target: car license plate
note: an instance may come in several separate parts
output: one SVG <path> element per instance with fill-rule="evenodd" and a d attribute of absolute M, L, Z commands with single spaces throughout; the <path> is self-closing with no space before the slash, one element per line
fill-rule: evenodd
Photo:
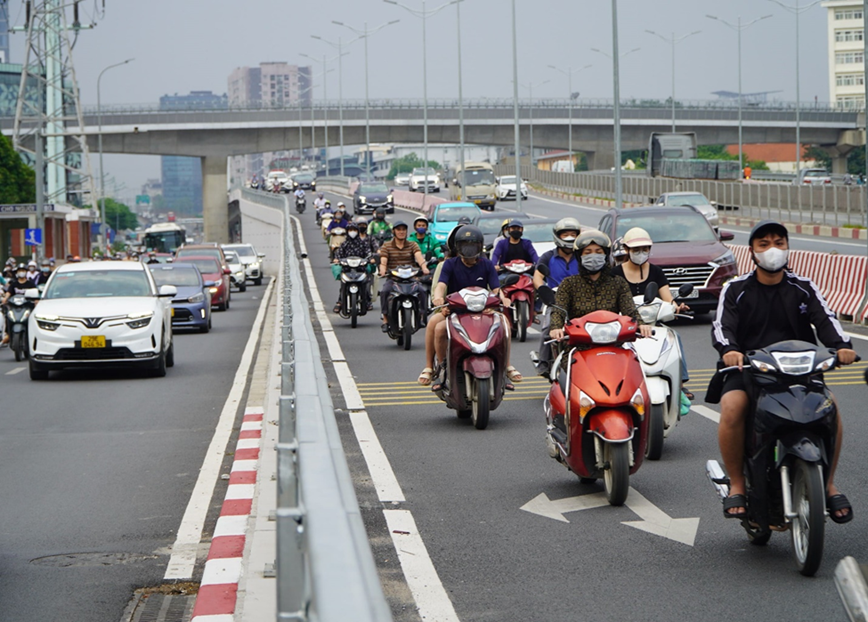
<path fill-rule="evenodd" d="M 691 299 L 698 298 L 699 296 L 699 291 L 695 288 L 691 293 L 684 297 L 683 298 L 687 299 Z"/>
<path fill-rule="evenodd" d="M 106 348 L 106 340 L 105 336 L 82 336 L 81 343 L 81 348 Z"/>

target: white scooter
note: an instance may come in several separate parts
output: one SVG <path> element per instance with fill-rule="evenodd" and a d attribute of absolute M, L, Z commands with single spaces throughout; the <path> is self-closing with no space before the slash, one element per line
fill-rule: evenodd
<path fill-rule="evenodd" d="M 651 460 L 659 460 L 662 454 L 664 439 L 668 437 L 680 419 L 682 384 L 681 366 L 682 354 L 674 331 L 663 324 L 677 318 L 693 316 L 676 313 L 677 303 L 665 302 L 657 296 L 658 289 L 656 283 L 650 283 L 644 296 L 636 296 L 634 300 L 644 323 L 656 326 L 652 337 L 639 339 L 629 344 L 638 355 L 646 380 L 646 384 L 651 404 L 649 418 L 648 438 L 646 448 L 646 457 Z M 694 286 L 685 284 L 678 289 L 678 298 L 684 298 L 692 292 Z"/>

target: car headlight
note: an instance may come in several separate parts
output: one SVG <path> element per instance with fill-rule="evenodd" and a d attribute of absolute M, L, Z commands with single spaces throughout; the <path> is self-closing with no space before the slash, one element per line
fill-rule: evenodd
<path fill-rule="evenodd" d="M 187 299 L 187 302 L 192 303 L 196 303 L 203 302 L 205 298 L 203 293 L 197 293 Z"/>
<path fill-rule="evenodd" d="M 35 318 L 40 329 L 48 331 L 54 331 L 59 328 L 60 324 L 57 320 L 60 319 L 56 316 L 44 316 L 37 315 Z"/>
<path fill-rule="evenodd" d="M 236 279 L 243 281 L 244 281 L 245 277 L 245 274 L 243 270 L 242 271 L 236 272 Z"/>
<path fill-rule="evenodd" d="M 153 315 L 150 311 L 145 313 L 129 314 L 127 324 L 131 329 L 139 329 L 148 326 L 152 318 Z"/>
<path fill-rule="evenodd" d="M 392 196 L 391 194 L 386 197 L 386 201 L 389 203 L 392 203 L 393 201 L 393 194 Z"/>
<path fill-rule="evenodd" d="M 725 254 L 719 257 L 712 262 L 711 263 L 719 267 L 736 264 L 736 260 L 733 253 L 731 251 L 727 251 Z"/>
<path fill-rule="evenodd" d="M 212 294 L 216 294 L 217 293 L 219 288 L 215 286 L 214 287 L 210 287 L 209 290 Z"/>
<path fill-rule="evenodd" d="M 359 196 L 359 199 L 360 203 L 366 203 L 366 197 L 364 196 Z"/>
<path fill-rule="evenodd" d="M 448 236 L 444 233 L 435 232 L 434 234 L 435 238 L 439 241 L 446 241 Z"/>

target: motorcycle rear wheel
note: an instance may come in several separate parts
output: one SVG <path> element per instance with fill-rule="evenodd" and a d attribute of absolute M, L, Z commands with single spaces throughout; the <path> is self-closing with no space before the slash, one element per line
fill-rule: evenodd
<path fill-rule="evenodd" d="M 528 311 L 528 303 L 525 301 L 521 301 L 517 303 L 516 314 L 517 334 L 520 342 L 524 343 L 527 337 Z"/>
<path fill-rule="evenodd" d="M 797 516 L 792 520 L 791 530 L 794 560 L 800 573 L 805 576 L 813 576 L 818 570 L 822 560 L 824 544 L 825 509 L 825 499 L 823 479 L 819 465 L 796 460 L 792 487 L 793 509 Z"/>
<path fill-rule="evenodd" d="M 403 347 L 405 351 L 411 349 L 413 330 L 413 310 L 409 308 L 402 309 L 403 317 Z"/>
<path fill-rule="evenodd" d="M 476 398 L 472 403 L 472 420 L 476 429 L 482 430 L 486 428 L 489 422 L 490 406 L 490 379 L 476 379 Z"/>
<path fill-rule="evenodd" d="M 645 456 L 650 460 L 659 460 L 662 456 L 664 440 L 664 430 L 665 404 L 652 404 L 650 410 L 650 415 L 648 429 L 648 435 Z"/>
<path fill-rule="evenodd" d="M 630 469 L 629 458 L 629 443 L 615 443 L 605 442 L 604 459 L 608 464 L 608 468 L 604 472 L 604 482 L 607 499 L 611 506 L 622 506 L 627 498 L 629 490 L 629 473 Z"/>

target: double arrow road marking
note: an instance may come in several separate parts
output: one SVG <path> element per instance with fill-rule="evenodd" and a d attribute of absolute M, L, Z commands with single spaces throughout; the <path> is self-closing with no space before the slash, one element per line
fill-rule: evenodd
<path fill-rule="evenodd" d="M 631 487 L 625 505 L 642 520 L 635 521 L 623 521 L 621 524 L 693 547 L 700 520 L 699 518 L 672 518 L 633 488 Z M 527 512 L 562 522 L 569 522 L 563 514 L 602 507 L 609 505 L 604 492 L 590 494 L 556 500 L 552 500 L 543 492 L 520 508 Z"/>

